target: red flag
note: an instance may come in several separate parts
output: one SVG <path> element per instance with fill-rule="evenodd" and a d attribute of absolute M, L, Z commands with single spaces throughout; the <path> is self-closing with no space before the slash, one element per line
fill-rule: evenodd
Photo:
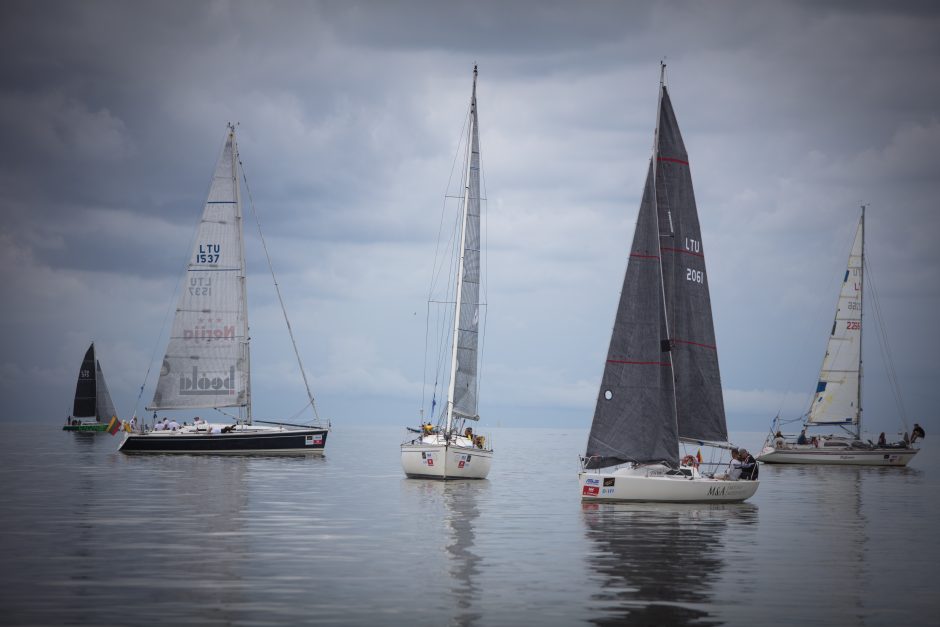
<path fill-rule="evenodd" d="M 701 464 L 703 460 L 701 452 L 699 449 L 696 456 L 699 464 Z"/>
<path fill-rule="evenodd" d="M 110 434 L 113 435 L 117 433 L 120 429 L 122 423 L 116 416 L 112 416 L 107 429 Z"/>

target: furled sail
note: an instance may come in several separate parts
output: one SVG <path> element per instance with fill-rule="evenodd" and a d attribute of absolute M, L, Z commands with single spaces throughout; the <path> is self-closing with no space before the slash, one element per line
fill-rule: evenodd
<path fill-rule="evenodd" d="M 95 366 L 96 362 L 94 344 L 92 343 L 86 352 L 79 370 L 73 406 L 72 416 L 78 418 L 97 416 L 96 399 L 96 373 Z"/>
<path fill-rule="evenodd" d="M 455 334 L 456 348 L 456 368 L 453 374 L 453 412 L 467 418 L 478 420 L 478 344 L 480 309 L 480 208 L 481 204 L 480 183 L 480 155 L 476 95 L 476 69 L 470 111 L 470 133 L 466 196 L 466 210 L 463 243 L 463 271 L 458 304 L 458 328 Z"/>
<path fill-rule="evenodd" d="M 100 364 L 96 360 L 95 365 L 95 375 L 97 392 L 96 397 L 96 413 L 98 422 L 108 422 L 111 418 L 117 416 L 116 410 L 112 401 Z"/>
<path fill-rule="evenodd" d="M 166 352 L 152 403 L 148 409 L 179 409 L 246 406 L 249 401 L 247 313 L 241 205 L 237 173 L 237 152 L 234 130 L 230 126 L 221 156 L 216 166 L 181 292 Z"/>
<path fill-rule="evenodd" d="M 651 164 L 637 220 L 632 244 L 586 451 L 586 468 L 601 468 L 627 462 L 649 462 L 662 461 L 678 464 L 678 440 L 673 391 L 673 383 L 665 337 L 664 306 L 660 266 L 659 235 L 653 199 L 653 168 Z"/>
<path fill-rule="evenodd" d="M 727 431 L 704 253 L 688 158 L 667 89 L 663 86 L 662 91 L 656 163 L 656 196 L 662 256 L 663 282 L 675 380 L 676 409 L 679 436 L 683 438 L 721 442 L 727 441 Z"/>
<path fill-rule="evenodd" d="M 864 222 L 860 221 L 858 226 L 841 287 L 835 316 L 818 380 L 817 387 L 807 424 L 836 424 L 857 425 L 859 420 L 859 387 L 863 270 L 862 256 L 863 252 Z"/>

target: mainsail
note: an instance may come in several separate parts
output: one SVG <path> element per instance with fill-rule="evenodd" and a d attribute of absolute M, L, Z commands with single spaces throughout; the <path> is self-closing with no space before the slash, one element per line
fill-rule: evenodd
<path fill-rule="evenodd" d="M 728 441 L 702 242 L 687 155 L 667 90 L 662 84 L 656 141 L 640 209 L 588 443 L 585 467 L 601 468 L 626 462 L 663 462 L 678 466 L 678 438 L 717 442 Z"/>
<path fill-rule="evenodd" d="M 458 271 L 462 273 L 457 288 L 457 310 L 453 350 L 455 361 L 452 368 L 452 412 L 465 418 L 478 419 L 478 340 L 480 309 L 479 297 L 480 293 L 480 155 L 476 95 L 476 71 L 475 67 L 470 113 L 469 141 L 464 204 L 464 218 L 460 266 Z"/>
<path fill-rule="evenodd" d="M 94 344 L 92 343 L 86 352 L 79 370 L 73 406 L 72 416 L 77 418 L 97 416 L 97 407 L 96 403 L 97 389 L 96 365 Z"/>
<path fill-rule="evenodd" d="M 727 431 L 704 253 L 688 158 L 667 90 L 663 85 L 657 154 L 656 203 L 658 211 L 664 287 L 675 381 L 676 408 L 679 437 L 706 441 L 727 442 Z"/>
<path fill-rule="evenodd" d="M 217 163 L 178 303 L 169 341 L 152 403 L 147 409 L 178 409 L 247 406 L 249 402 L 247 303 L 240 195 L 237 173 L 238 161 L 234 130 L 230 126 L 221 155 Z"/>
<path fill-rule="evenodd" d="M 857 425 L 859 421 L 859 372 L 860 368 L 863 262 L 864 214 L 858 225 L 839 296 L 836 312 L 818 380 L 817 388 L 806 424 L 832 424 Z"/>

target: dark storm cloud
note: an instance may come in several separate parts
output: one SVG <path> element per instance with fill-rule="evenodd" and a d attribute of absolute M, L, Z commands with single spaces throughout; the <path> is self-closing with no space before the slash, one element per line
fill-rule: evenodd
<path fill-rule="evenodd" d="M 870 201 L 870 248 L 900 347 L 909 358 L 912 406 L 931 406 L 929 376 L 937 371 L 918 344 L 938 345 L 929 315 L 940 303 L 937 283 L 937 154 L 940 149 L 940 82 L 931 79 L 940 56 L 940 10 L 932 3 L 793 3 L 441 2 L 201 2 L 197 3 L 7 2 L 0 5 L 0 194 L 5 303 L 5 404 L 25 409 L 38 382 L 67 391 L 86 340 L 95 336 L 125 377 L 111 387 L 123 404 L 138 388 L 196 223 L 227 121 L 239 122 L 241 154 L 289 304 L 297 306 L 314 375 L 327 397 L 411 398 L 421 369 L 413 367 L 424 330 L 413 330 L 411 316 L 422 302 L 441 200 L 468 99 L 471 66 L 480 63 L 480 114 L 491 225 L 493 319 L 489 358 L 491 401 L 582 419 L 589 412 L 619 284 L 651 142 L 659 59 L 666 58 L 673 99 L 689 151 L 703 225 L 729 411 L 765 413 L 782 392 L 811 386 L 833 300 L 821 278 L 837 271 L 860 201 Z M 249 217 L 252 319 L 259 333 L 278 316 L 261 284 L 264 266 Z M 257 360 L 279 374 L 282 364 L 259 343 Z"/>

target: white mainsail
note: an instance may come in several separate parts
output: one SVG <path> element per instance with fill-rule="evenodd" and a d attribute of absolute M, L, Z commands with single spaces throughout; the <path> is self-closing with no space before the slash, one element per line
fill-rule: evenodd
<path fill-rule="evenodd" d="M 831 332 L 820 372 L 816 391 L 807 421 L 809 425 L 830 424 L 858 425 L 860 416 L 859 397 L 862 309 L 864 214 L 858 226 L 845 273 Z"/>
<path fill-rule="evenodd" d="M 150 409 L 218 408 L 248 406 L 250 401 L 247 306 L 240 192 L 237 178 L 238 156 L 233 127 L 230 126 L 222 152 L 217 163 L 182 288 L 166 352 Z"/>

